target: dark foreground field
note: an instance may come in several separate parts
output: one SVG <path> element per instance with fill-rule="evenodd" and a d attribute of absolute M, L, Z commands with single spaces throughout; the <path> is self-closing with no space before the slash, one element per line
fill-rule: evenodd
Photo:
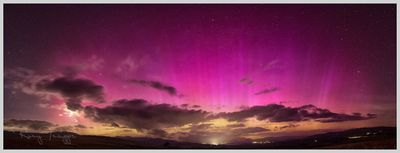
<path fill-rule="evenodd" d="M 61 132 L 44 134 L 34 133 L 25 133 L 4 131 L 4 149 L 396 149 L 396 127 L 376 127 L 374 128 L 364 128 L 354 129 L 338 132 L 333 132 L 315 135 L 289 140 L 275 142 L 263 143 L 262 144 L 246 143 L 234 145 L 215 145 L 180 142 L 169 140 L 149 138 L 121 137 L 89 136 L 66 132 Z"/>

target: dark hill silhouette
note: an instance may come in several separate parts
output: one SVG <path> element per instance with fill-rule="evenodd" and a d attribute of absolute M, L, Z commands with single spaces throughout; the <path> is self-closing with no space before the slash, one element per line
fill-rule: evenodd
<path fill-rule="evenodd" d="M 103 136 L 81 135 L 69 132 L 61 132 L 51 133 L 51 140 L 49 133 L 28 133 L 4 131 L 4 148 L 7 149 L 327 149 L 331 148 L 338 149 L 396 149 L 396 127 L 376 127 L 372 128 L 363 128 L 353 129 L 337 132 L 331 132 L 309 136 L 301 138 L 293 138 L 289 140 L 280 140 L 275 142 L 271 141 L 267 143 L 257 143 L 259 142 L 236 144 L 216 145 L 202 144 L 161 139 L 157 138 L 137 137 L 109 137 Z"/>

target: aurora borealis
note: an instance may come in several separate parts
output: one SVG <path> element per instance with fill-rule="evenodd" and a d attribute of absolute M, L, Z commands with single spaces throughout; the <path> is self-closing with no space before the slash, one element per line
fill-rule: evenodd
<path fill-rule="evenodd" d="M 396 5 L 210 5 L 179 5 L 175 4 L 163 5 L 9 5 L 4 6 L 4 55 L 5 83 L 4 116 L 6 128 L 38 131 L 69 130 L 77 133 L 114 136 L 145 136 L 204 143 L 225 143 L 247 139 L 255 139 L 273 136 L 299 135 L 359 127 L 396 126 Z"/>

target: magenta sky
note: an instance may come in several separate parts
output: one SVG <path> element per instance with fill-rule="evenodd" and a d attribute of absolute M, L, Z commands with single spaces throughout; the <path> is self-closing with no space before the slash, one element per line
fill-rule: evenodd
<path fill-rule="evenodd" d="M 40 75 L 61 75 L 68 69 L 79 70 L 77 77 L 88 79 L 104 87 L 106 104 L 95 104 L 85 100 L 82 105 L 106 106 L 119 99 L 143 98 L 153 103 L 183 104 L 198 105 L 204 110 L 212 112 L 230 112 L 253 106 L 280 103 L 286 106 L 295 107 L 310 104 L 339 113 L 351 113 L 355 112 L 377 114 L 381 125 L 395 125 L 396 91 L 396 25 L 394 5 L 231 5 L 87 5 L 61 5 L 57 6 L 39 5 L 10 5 L 5 8 L 5 70 L 14 70 L 19 67 L 29 69 Z M 5 118 L 49 120 L 55 122 L 59 121 L 57 116 L 58 112 L 32 104 L 42 100 L 25 92 L 6 88 L 4 106 Z M 131 80 L 157 81 L 176 89 L 177 93 L 173 94 Z M 62 99 L 53 98 L 51 104 L 63 104 Z"/>

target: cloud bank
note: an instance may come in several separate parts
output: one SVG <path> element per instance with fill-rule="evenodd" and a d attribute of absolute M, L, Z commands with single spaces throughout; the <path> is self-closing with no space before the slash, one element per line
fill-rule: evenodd
<path fill-rule="evenodd" d="M 97 122 L 108 123 L 115 123 L 129 127 L 141 130 L 146 129 L 146 130 L 180 126 L 191 123 L 201 122 L 206 120 L 209 112 L 198 110 L 182 108 L 173 105 L 167 104 L 151 104 L 147 101 L 142 99 L 138 99 L 128 100 L 124 99 L 113 102 L 113 104 L 104 108 L 100 108 L 92 106 L 87 106 L 84 110 L 86 117 L 91 119 Z"/>
<path fill-rule="evenodd" d="M 225 118 L 231 121 L 243 121 L 248 118 L 254 117 L 258 120 L 268 120 L 272 122 L 284 122 L 301 121 L 314 120 L 318 122 L 326 123 L 331 122 L 339 122 L 361 120 L 365 120 L 374 118 L 377 116 L 374 114 L 367 114 L 365 117 L 358 113 L 351 115 L 346 114 L 334 113 L 326 109 L 319 108 L 313 105 L 306 105 L 298 107 L 286 107 L 282 105 L 276 104 L 270 104 L 265 106 L 255 106 L 239 111 L 227 113 L 223 112 L 217 115 L 217 117 Z"/>
<path fill-rule="evenodd" d="M 83 129 L 86 129 L 87 127 L 83 125 L 79 124 L 75 125 L 61 126 L 47 121 L 35 120 L 24 120 L 12 119 L 8 119 L 10 120 L 5 120 L 4 125 L 4 129 L 7 130 L 15 130 L 31 132 L 54 132 L 59 131 L 76 132 Z"/>

